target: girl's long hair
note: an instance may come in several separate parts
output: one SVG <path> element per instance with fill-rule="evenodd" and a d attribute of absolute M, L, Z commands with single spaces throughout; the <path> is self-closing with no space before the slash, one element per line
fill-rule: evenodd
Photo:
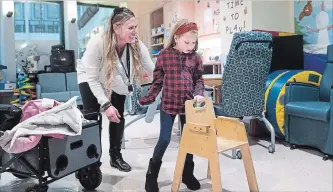
<path fill-rule="evenodd" d="M 176 24 L 172 31 L 170 38 L 168 42 L 165 47 L 165 49 L 169 49 L 174 47 L 176 45 L 175 38 L 177 35 L 175 34 L 180 27 L 189 23 L 191 23 L 186 19 L 180 19 Z M 197 51 L 198 47 L 198 41 L 197 41 L 195 46 L 194 51 Z M 196 31 L 190 31 L 196 34 L 199 32 Z"/>
<path fill-rule="evenodd" d="M 107 94 L 110 99 L 110 97 L 112 92 L 111 87 L 111 83 L 113 79 L 114 73 L 117 70 L 116 67 L 118 60 L 117 53 L 116 49 L 117 43 L 116 35 L 114 29 L 114 25 L 120 26 L 133 17 L 135 17 L 132 11 L 126 8 L 116 8 L 114 11 L 112 16 L 109 21 L 108 27 L 104 34 L 104 62 L 105 88 Z M 140 47 L 138 39 L 136 42 L 130 45 L 130 49 L 132 53 L 133 57 L 133 62 L 132 66 L 134 67 L 134 79 L 140 84 L 143 79 L 143 73 L 140 58 Z"/>

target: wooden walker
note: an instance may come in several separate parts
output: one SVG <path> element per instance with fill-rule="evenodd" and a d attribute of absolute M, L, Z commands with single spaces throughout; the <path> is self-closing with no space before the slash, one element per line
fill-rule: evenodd
<path fill-rule="evenodd" d="M 243 161 L 250 191 L 259 191 L 253 164 L 245 127 L 243 123 L 240 119 L 220 116 L 221 117 L 215 117 L 212 101 L 208 98 L 205 98 L 205 106 L 198 108 L 194 106 L 194 101 L 190 100 L 186 101 L 185 105 L 186 123 L 184 127 L 180 143 L 172 187 L 171 191 L 175 192 L 179 190 L 186 154 L 188 153 L 208 159 L 208 166 L 207 177 L 212 179 L 212 191 L 217 192 L 221 192 L 222 190 L 220 170 L 219 159 L 219 153 L 222 152 L 234 149 L 240 149 L 243 157 Z"/>

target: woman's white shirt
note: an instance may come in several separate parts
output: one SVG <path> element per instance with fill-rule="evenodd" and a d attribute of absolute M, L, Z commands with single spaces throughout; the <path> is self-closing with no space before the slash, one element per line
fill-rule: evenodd
<path fill-rule="evenodd" d="M 103 34 L 97 34 L 90 39 L 87 45 L 82 59 L 77 61 L 77 73 L 78 83 L 87 82 L 92 92 L 97 99 L 99 104 L 103 104 L 110 100 L 105 93 L 104 84 L 104 80 L 103 57 L 104 53 L 103 38 Z M 124 95 L 129 94 L 128 88 L 128 84 L 125 83 L 129 81 L 128 80 L 125 71 L 119 59 L 117 61 L 117 69 L 114 73 L 114 76 L 111 83 L 111 90 L 119 94 Z M 151 82 L 153 78 L 153 72 L 155 65 L 152 61 L 148 50 L 146 46 L 139 40 L 140 48 L 140 57 L 142 66 L 147 74 L 148 74 L 149 82 Z M 133 69 L 132 64 L 133 62 L 131 49 L 129 49 L 130 56 L 131 82 L 133 82 Z M 126 47 L 121 58 L 122 62 L 127 71 L 126 51 Z"/>

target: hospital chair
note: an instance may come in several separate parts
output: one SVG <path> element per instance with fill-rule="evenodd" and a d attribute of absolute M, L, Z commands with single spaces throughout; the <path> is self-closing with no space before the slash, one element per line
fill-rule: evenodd
<path fill-rule="evenodd" d="M 333 43 L 327 47 L 327 60 L 321 81 L 318 87 L 310 84 L 295 82 L 288 83 L 286 87 L 285 104 L 285 125 L 286 141 L 291 144 L 291 149 L 295 149 L 296 145 L 302 146 L 308 146 L 316 148 L 322 151 L 324 154 L 323 160 L 328 160 L 330 155 L 333 156 L 333 120 L 332 116 L 333 100 Z"/>
<path fill-rule="evenodd" d="M 214 109 L 217 116 L 237 117 L 242 119 L 246 117 L 250 119 L 258 119 L 263 122 L 271 134 L 271 143 L 268 147 L 269 153 L 275 153 L 275 132 L 273 127 L 269 121 L 265 118 L 264 99 L 265 86 L 269 73 L 272 55 L 272 38 L 270 34 L 265 32 L 257 33 L 259 32 L 243 32 L 235 34 L 233 39 L 224 69 L 222 87 L 222 99 L 221 104 L 214 105 Z M 242 158 L 240 151 L 232 150 L 232 158 Z"/>

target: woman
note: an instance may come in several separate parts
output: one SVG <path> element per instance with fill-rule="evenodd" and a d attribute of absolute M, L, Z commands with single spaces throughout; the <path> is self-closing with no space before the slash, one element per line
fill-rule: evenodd
<path fill-rule="evenodd" d="M 121 144 L 124 132 L 125 121 L 123 116 L 125 99 L 126 95 L 130 94 L 133 89 L 133 85 L 138 85 L 152 81 L 152 75 L 154 68 L 154 64 L 151 59 L 147 48 L 142 42 L 138 40 L 136 35 L 137 21 L 132 11 L 126 8 L 116 8 L 110 20 L 108 29 L 103 34 L 92 37 L 86 46 L 86 50 L 82 58 L 77 67 L 78 81 L 83 103 L 83 108 L 85 113 L 98 112 L 100 107 L 104 110 L 107 117 L 110 121 L 109 128 L 110 150 L 109 149 L 111 166 L 125 172 L 131 171 L 131 166 L 123 160 L 121 153 Z M 98 117 L 94 116 L 89 119 L 95 119 Z M 105 74 L 100 74 L 102 72 Z"/>

